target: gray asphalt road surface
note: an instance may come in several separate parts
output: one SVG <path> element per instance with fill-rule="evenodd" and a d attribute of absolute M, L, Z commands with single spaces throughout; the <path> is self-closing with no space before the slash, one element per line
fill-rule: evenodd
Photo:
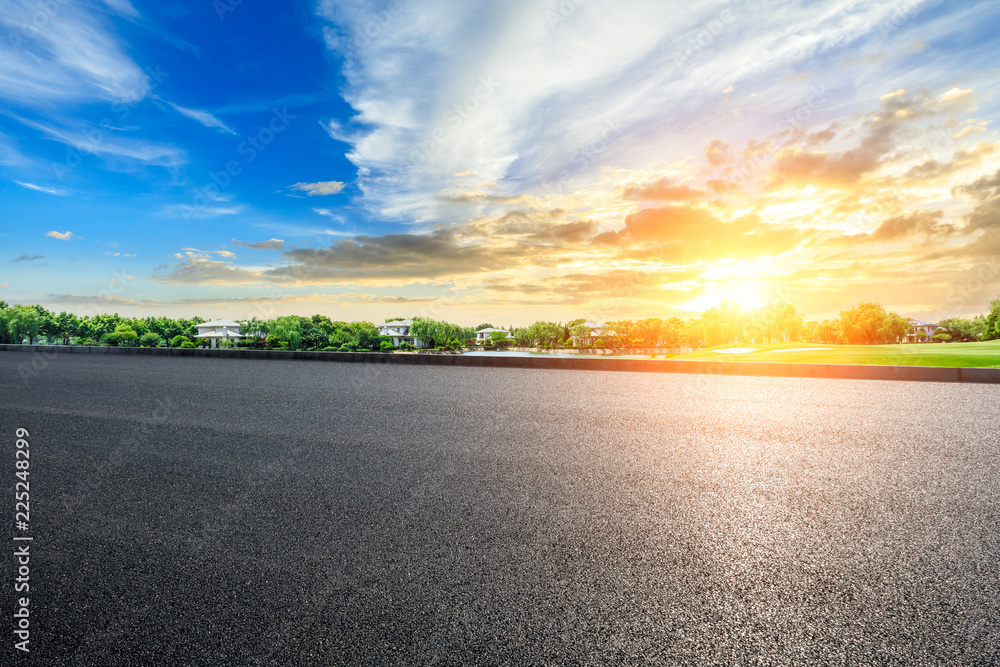
<path fill-rule="evenodd" d="M 0 353 L 0 422 L 8 514 L 13 518 L 15 428 L 29 430 L 31 495 L 31 661 L 37 664 L 833 664 L 996 664 L 1000 659 L 1000 386 L 407 366 L 159 357 L 57 355 L 26 377 L 16 371 L 29 354 Z M 13 609 L 14 558 L 7 556 L 4 609 Z M 12 617 L 7 613 L 4 654 L 15 657 Z"/>

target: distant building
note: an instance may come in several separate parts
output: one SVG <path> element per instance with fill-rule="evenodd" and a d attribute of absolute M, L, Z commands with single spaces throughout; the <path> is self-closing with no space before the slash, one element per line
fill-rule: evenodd
<path fill-rule="evenodd" d="M 218 340 L 222 340 L 227 341 L 232 338 L 243 338 L 240 329 L 240 324 L 231 320 L 216 320 L 196 325 L 199 333 L 194 337 L 211 340 L 211 347 L 216 349 Z"/>
<path fill-rule="evenodd" d="M 570 333 L 573 340 L 573 345 L 577 347 L 594 345 L 599 338 L 603 335 L 604 329 L 603 325 L 588 321 L 570 328 Z M 582 326 L 586 327 L 589 333 L 583 337 L 573 335 L 573 331 L 578 326 Z"/>
<path fill-rule="evenodd" d="M 379 325 L 378 329 L 380 335 L 387 336 L 391 338 L 393 346 L 397 347 L 404 342 L 414 346 L 416 348 L 422 348 L 426 346 L 422 339 L 415 337 L 410 334 L 410 329 L 412 325 L 412 320 L 406 319 L 404 320 L 396 320 Z"/>
<path fill-rule="evenodd" d="M 909 319 L 910 331 L 906 337 L 906 342 L 918 342 L 921 340 L 931 340 L 938 329 L 942 328 L 939 324 L 912 319 Z M 927 335 L 922 337 L 921 332 Z"/>
<path fill-rule="evenodd" d="M 510 332 L 504 329 L 490 328 L 485 328 L 475 332 L 476 334 L 476 340 L 478 344 L 491 339 L 494 332 L 504 333 L 509 341 L 514 338 Z"/>

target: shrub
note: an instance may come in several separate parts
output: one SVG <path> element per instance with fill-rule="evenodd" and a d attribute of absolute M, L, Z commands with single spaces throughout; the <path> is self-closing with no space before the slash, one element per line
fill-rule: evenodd
<path fill-rule="evenodd" d="M 343 352 L 347 352 L 351 351 L 350 347 L 347 345 L 341 345 L 338 349 L 338 351 Z"/>
<path fill-rule="evenodd" d="M 185 336 L 181 335 L 177 335 L 172 339 L 170 343 L 172 347 L 182 347 L 185 342 L 190 342 Z"/>
<path fill-rule="evenodd" d="M 143 335 L 139 338 L 138 343 L 141 347 L 156 347 L 160 345 L 163 340 L 161 336 L 154 332 L 150 332 Z"/>
<path fill-rule="evenodd" d="M 196 344 L 188 340 L 184 340 L 184 341 L 180 343 L 179 347 L 182 348 L 196 348 L 197 346 Z"/>
<path fill-rule="evenodd" d="M 379 346 L 380 352 L 389 352 L 393 351 L 394 347 L 390 341 L 381 341 Z"/>
<path fill-rule="evenodd" d="M 401 342 L 399 346 L 399 350 L 412 351 L 416 348 L 411 344 L 407 342 Z"/>
<path fill-rule="evenodd" d="M 322 349 L 322 351 L 328 352 L 337 351 L 339 350 L 339 348 L 332 346 L 327 346 Z"/>

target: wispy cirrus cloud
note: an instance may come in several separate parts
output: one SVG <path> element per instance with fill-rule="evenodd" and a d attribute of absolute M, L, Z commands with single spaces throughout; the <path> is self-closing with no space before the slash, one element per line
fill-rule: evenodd
<path fill-rule="evenodd" d="M 25 188 L 36 191 L 57 196 L 65 196 L 70 193 L 66 189 L 53 188 L 49 188 L 26 182 L 18 181 L 14 182 Z"/>
<path fill-rule="evenodd" d="M 52 230 L 46 233 L 46 236 L 54 238 L 60 240 L 70 240 L 75 237 L 71 231 L 61 232 Z"/>
<path fill-rule="evenodd" d="M 21 123 L 38 130 L 59 141 L 78 150 L 95 155 L 107 160 L 114 159 L 122 159 L 155 166 L 174 167 L 187 162 L 187 156 L 184 151 L 174 146 L 137 139 L 115 136 L 109 132 L 95 131 L 91 128 L 83 128 L 76 130 L 65 130 L 21 117 L 13 116 Z"/>
<path fill-rule="evenodd" d="M 7 0 L 0 15 L 0 28 L 5 36 L 0 42 L 0 96 L 31 106 L 49 106 L 59 101 L 116 100 L 132 100 L 148 91 L 147 76 L 129 56 L 112 27 L 95 12 L 80 4 L 65 2 L 39 3 L 28 0 Z M 122 0 L 116 0 L 108 4 L 116 11 L 129 15 L 137 14 L 130 4 Z"/>
<path fill-rule="evenodd" d="M 187 117 L 200 123 L 206 127 L 214 129 L 227 134 L 236 134 L 235 130 L 230 127 L 211 113 L 205 110 L 193 109 L 181 106 L 171 102 L 166 102 L 169 106 L 179 113 Z"/>
<path fill-rule="evenodd" d="M 131 3 L 127 0 L 103 0 L 104 4 L 118 14 L 132 18 L 139 18 L 139 13 Z"/>

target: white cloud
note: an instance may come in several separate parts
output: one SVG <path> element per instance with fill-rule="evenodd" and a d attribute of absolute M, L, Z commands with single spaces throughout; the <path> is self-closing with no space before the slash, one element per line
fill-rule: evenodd
<path fill-rule="evenodd" d="M 568 187 L 577 179 L 591 181 L 602 166 L 635 166 L 684 157 L 724 126 L 774 123 L 760 113 L 732 117 L 732 109 L 711 105 L 726 88 L 747 90 L 810 57 L 869 36 L 882 40 L 881 27 L 898 18 L 892 3 L 859 3 L 848 0 L 796 4 L 774 1 L 689 4 L 662 20 L 663 4 L 655 0 L 631 2 L 627 8 L 603 2 L 508 2 L 483 5 L 453 1 L 389 4 L 389 9 L 360 1 L 322 0 L 317 11 L 330 22 L 325 34 L 328 47 L 344 57 L 345 98 L 358 113 L 350 122 L 365 131 L 349 132 L 337 121 L 323 125 L 332 138 L 352 144 L 347 156 L 359 169 L 358 184 L 366 201 L 382 215 L 419 220 L 445 220 L 457 205 L 437 199 L 458 187 L 453 174 L 474 170 L 500 194 Z M 804 102 L 809 93 L 802 85 L 789 94 L 787 113 Z"/>
<path fill-rule="evenodd" d="M 345 186 L 344 182 L 332 181 L 327 182 L 305 183 L 296 183 L 290 186 L 289 189 L 305 192 L 310 196 L 321 195 L 332 195 L 341 192 Z"/>
<path fill-rule="evenodd" d="M 181 150 L 170 145 L 158 144 L 142 140 L 118 137 L 109 132 L 89 128 L 84 131 L 70 132 L 15 116 L 22 123 L 50 135 L 63 143 L 85 152 L 100 156 L 106 159 L 121 158 L 149 164 L 169 167 L 183 164 L 187 161 L 186 154 Z"/>
<path fill-rule="evenodd" d="M 73 233 L 70 231 L 63 232 L 53 231 L 46 232 L 46 236 L 54 238 L 61 240 L 71 240 L 73 237 Z"/>
<path fill-rule="evenodd" d="M 236 134 L 236 132 L 222 121 L 207 111 L 187 108 L 171 102 L 166 103 L 179 113 L 200 123 L 207 127 L 215 129 L 225 133 Z"/>
<path fill-rule="evenodd" d="M 120 15 L 127 16 L 131 18 L 139 18 L 139 13 L 129 1 L 130 0 L 103 0 L 105 5 Z"/>
<path fill-rule="evenodd" d="M 149 91 L 148 77 L 125 52 L 116 33 L 97 14 L 76 3 L 60 2 L 40 3 L 29 0 L 5 0 L 0 19 L 0 32 L 6 37 L 0 41 L 0 96 L 35 106 L 47 106 L 54 102 L 94 100 L 129 102 L 142 99 Z M 126 1 L 119 0 L 111 3 L 119 11 L 125 10 Z"/>
<path fill-rule="evenodd" d="M 28 189 L 58 196 L 64 196 L 68 194 L 67 190 L 47 188 L 26 182 L 16 181 L 14 182 Z"/>

